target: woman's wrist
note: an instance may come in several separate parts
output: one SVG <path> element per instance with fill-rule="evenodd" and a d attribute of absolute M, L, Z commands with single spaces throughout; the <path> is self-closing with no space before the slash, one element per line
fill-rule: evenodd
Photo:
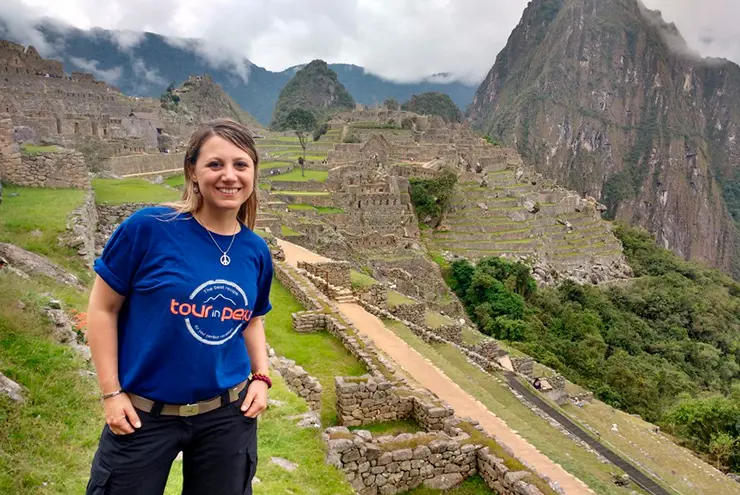
<path fill-rule="evenodd" d="M 268 389 L 272 387 L 272 381 L 268 375 L 264 373 L 254 372 L 256 373 L 252 373 L 252 376 L 250 380 L 250 384 L 254 382 L 255 381 L 261 381 L 267 384 L 268 388 Z"/>

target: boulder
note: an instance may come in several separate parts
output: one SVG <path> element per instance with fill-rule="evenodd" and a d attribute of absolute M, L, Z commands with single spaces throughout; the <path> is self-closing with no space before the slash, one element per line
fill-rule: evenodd
<path fill-rule="evenodd" d="M 15 382 L 11 380 L 1 373 L 0 374 L 0 394 L 6 395 L 13 401 L 19 403 L 24 403 L 25 400 L 22 394 L 23 390 L 21 386 Z"/>

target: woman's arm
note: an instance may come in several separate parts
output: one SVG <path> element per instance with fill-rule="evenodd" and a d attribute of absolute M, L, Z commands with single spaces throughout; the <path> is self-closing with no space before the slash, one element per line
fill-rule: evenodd
<path fill-rule="evenodd" d="M 103 394 L 110 394 L 120 389 L 120 384 L 118 376 L 118 314 L 125 298 L 113 290 L 101 277 L 97 276 L 90 295 L 87 318 L 88 327 L 87 338 L 91 352 L 94 365 L 96 369 L 100 388 Z M 104 405 L 107 423 L 115 434 L 128 434 L 134 431 L 133 427 L 140 428 L 140 421 L 127 395 L 121 394 L 104 400 Z"/>
<path fill-rule="evenodd" d="M 267 352 L 263 316 L 252 318 L 243 332 L 243 336 L 251 364 L 252 373 L 256 373 L 267 374 L 269 370 L 268 357 Z M 245 416 L 252 417 L 256 417 L 267 408 L 267 396 L 268 386 L 264 381 L 255 380 L 250 385 L 246 396 L 241 408 Z"/>

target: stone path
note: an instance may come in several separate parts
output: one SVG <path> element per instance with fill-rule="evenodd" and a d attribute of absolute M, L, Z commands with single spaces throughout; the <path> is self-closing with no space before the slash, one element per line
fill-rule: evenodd
<path fill-rule="evenodd" d="M 541 453 L 509 427 L 481 403 L 465 391 L 430 362 L 383 325 L 382 321 L 356 304 L 346 303 L 336 305 L 344 316 L 353 323 L 359 332 L 372 338 L 376 346 L 390 357 L 422 386 L 430 390 L 456 410 L 457 415 L 474 419 L 484 428 L 512 450 L 516 456 L 553 481 L 557 482 L 566 494 L 594 494 L 585 484 Z M 300 261 L 326 261 L 328 260 L 304 248 L 279 239 L 279 243 L 285 252 L 286 262 L 294 266 Z"/>

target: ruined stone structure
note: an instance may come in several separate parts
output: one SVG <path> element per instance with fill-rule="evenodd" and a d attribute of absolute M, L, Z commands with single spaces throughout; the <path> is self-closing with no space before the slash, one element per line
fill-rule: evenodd
<path fill-rule="evenodd" d="M 0 113 L 0 180 L 7 181 L 11 181 L 6 176 L 11 170 L 15 171 L 21 168 L 21 158 L 19 146 L 15 143 L 12 125 L 12 121 L 9 114 L 5 113 Z"/>
<path fill-rule="evenodd" d="M 22 154 L 20 163 L 10 163 L 1 169 L 3 180 L 22 186 L 38 187 L 89 188 L 90 184 L 89 172 L 82 154 L 72 150 L 58 149 L 57 151 L 26 155 Z"/>

